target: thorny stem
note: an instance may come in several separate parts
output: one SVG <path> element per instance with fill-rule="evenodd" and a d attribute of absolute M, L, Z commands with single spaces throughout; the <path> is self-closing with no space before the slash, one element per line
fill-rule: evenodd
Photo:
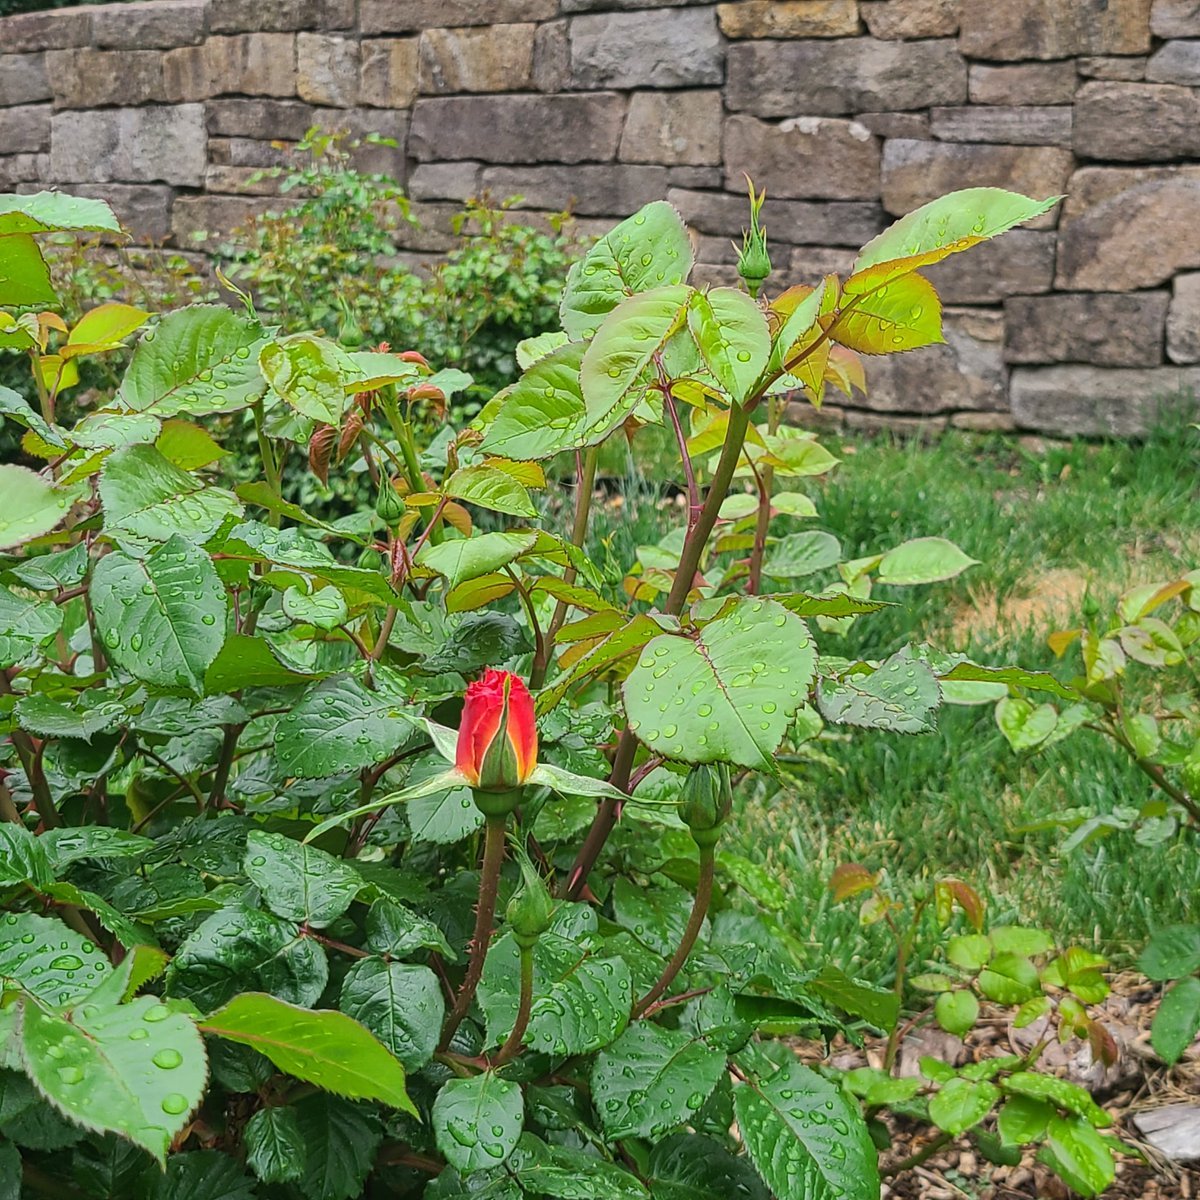
<path fill-rule="evenodd" d="M 486 821 L 483 859 L 475 925 L 467 971 L 443 1030 L 439 1049 L 444 1050 L 449 1046 L 456 1031 L 469 1010 L 482 974 L 484 962 L 493 929 L 502 861 L 504 856 L 506 818 L 502 816 L 489 816 Z"/>
<path fill-rule="evenodd" d="M 681 613 L 691 590 L 704 548 L 710 536 L 738 463 L 750 421 L 748 408 L 736 405 L 731 410 L 725 442 L 706 497 L 698 518 L 685 542 L 672 588 L 664 607 L 666 613 L 677 616 Z M 564 894 L 567 899 L 577 899 L 589 874 L 614 827 L 618 814 L 617 801 L 605 797 L 599 805 L 591 827 L 568 875 Z M 620 735 L 609 779 L 611 786 L 627 792 L 637 746 L 636 735 L 627 726 Z"/>
<path fill-rule="evenodd" d="M 1187 793 L 1171 782 L 1161 767 L 1139 756 L 1132 744 L 1120 729 L 1112 724 L 1088 722 L 1086 727 L 1107 736 L 1123 748 L 1130 756 L 1138 768 L 1162 791 L 1187 812 L 1195 825 L 1200 826 L 1200 804 Z"/>
<path fill-rule="evenodd" d="M 226 725 L 219 758 L 209 795 L 207 807 L 218 808 L 223 804 L 235 755 L 238 740 L 245 726 L 239 723 Z"/>
<path fill-rule="evenodd" d="M 37 810 L 40 821 L 46 828 L 57 828 L 63 824 L 53 800 L 42 764 L 42 750 L 40 745 L 36 745 L 28 733 L 15 727 L 9 735 L 24 770 Z M 7 672 L 0 670 L 0 694 L 12 695 L 14 692 Z"/>
<path fill-rule="evenodd" d="M 522 944 L 520 948 L 520 989 L 518 1010 L 513 1028 L 508 1037 L 493 1061 L 492 1068 L 498 1068 L 508 1062 L 519 1053 L 529 1021 L 533 997 L 534 967 L 533 946 Z"/>
<path fill-rule="evenodd" d="M 688 960 L 703 926 L 712 897 L 715 861 L 715 845 L 699 846 L 699 877 L 690 917 L 681 941 L 660 977 L 647 994 L 636 1004 L 633 1014 L 634 1018 L 641 1017 L 666 992 Z"/>
<path fill-rule="evenodd" d="M 598 447 L 590 447 L 584 455 L 577 454 L 575 512 L 571 540 L 576 547 L 582 548 L 586 538 L 598 459 Z M 532 691 L 538 691 L 544 684 L 549 665 L 549 657 L 559 631 L 564 623 L 568 608 L 566 600 L 559 600 L 555 607 L 540 654 L 536 653 L 531 668 L 529 685 Z M 577 573 L 574 565 L 568 564 L 564 570 L 563 581 L 569 585 L 574 583 Z"/>

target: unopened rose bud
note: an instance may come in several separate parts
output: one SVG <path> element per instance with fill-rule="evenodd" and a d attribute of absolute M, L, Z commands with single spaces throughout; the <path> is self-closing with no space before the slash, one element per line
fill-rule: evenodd
<path fill-rule="evenodd" d="M 732 795 L 729 767 L 725 764 L 693 766 L 685 781 L 681 798 L 680 817 L 688 826 L 694 841 L 701 846 L 713 846 L 718 839 L 720 831 L 732 808 Z"/>

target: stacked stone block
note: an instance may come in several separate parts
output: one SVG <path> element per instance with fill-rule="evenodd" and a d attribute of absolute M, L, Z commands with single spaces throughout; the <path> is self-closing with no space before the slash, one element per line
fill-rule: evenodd
<path fill-rule="evenodd" d="M 143 0 L 0 19 L 0 190 L 50 186 L 111 199 L 138 239 L 189 247 L 197 230 L 223 231 L 278 204 L 272 179 L 255 180 L 313 125 L 394 140 L 358 151 L 361 168 L 389 173 L 405 186 L 425 227 L 397 249 L 431 257 L 450 245 L 450 220 L 467 196 L 521 194 L 532 221 L 569 205 L 586 231 L 599 231 L 651 199 L 670 198 L 693 228 L 701 279 L 729 283 L 746 211 L 743 171 L 764 187 L 777 284 L 850 271 L 855 249 L 909 209 L 957 187 L 993 185 L 1068 198 L 1052 215 L 929 271 L 946 303 L 946 345 L 869 363 L 870 394 L 840 407 L 847 423 L 1037 429 L 1052 433 L 1136 433 L 1146 428 L 1163 396 L 1200 387 L 1200 0 L 444 0 Z"/>

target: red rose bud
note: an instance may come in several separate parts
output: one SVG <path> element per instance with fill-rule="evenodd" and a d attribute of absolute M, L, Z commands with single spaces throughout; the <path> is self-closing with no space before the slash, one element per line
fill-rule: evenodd
<path fill-rule="evenodd" d="M 478 791 L 507 792 L 523 786 L 537 765 L 538 738 L 533 700 L 523 680 L 509 672 L 488 669 L 480 680 L 471 683 L 467 689 L 457 744 L 456 766 Z"/>

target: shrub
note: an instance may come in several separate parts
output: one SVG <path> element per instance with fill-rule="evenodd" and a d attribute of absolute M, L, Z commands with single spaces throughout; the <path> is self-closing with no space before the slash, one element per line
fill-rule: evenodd
<path fill-rule="evenodd" d="M 891 991 L 850 978 L 793 941 L 777 919 L 778 884 L 723 841 L 740 775 L 785 772 L 823 727 L 928 731 L 945 687 L 1034 686 L 1034 676 L 906 645 L 881 663 L 825 652 L 822 633 L 879 610 L 872 582 L 918 586 L 954 577 L 973 560 L 936 535 L 845 563 L 829 535 L 794 527 L 816 511 L 804 486 L 836 463 L 812 435 L 787 422 L 789 394 L 861 385 L 859 354 L 910 350 L 941 339 L 940 303 L 918 269 L 1047 210 L 1051 203 L 978 188 L 925 206 L 867 245 L 851 277 L 756 300 L 768 263 L 756 195 L 741 270 L 750 290 L 690 288 L 691 243 L 672 208 L 653 203 L 618 226 L 570 268 L 554 328 L 518 347 L 522 373 L 466 426 L 418 440 L 419 416 L 459 382 L 414 351 L 352 350 L 312 331 L 283 332 L 221 306 L 190 305 L 148 325 L 109 401 L 68 427 L 61 404 L 80 360 L 117 352 L 148 314 L 116 302 L 61 321 L 33 233 L 115 229 L 106 205 L 45 194 L 0 202 L 0 237 L 14 270 L 0 335 L 32 363 L 39 406 L 0 392 L 41 470 L 0 466 L 0 632 L 9 666 L 0 676 L 11 753 L 0 790 L 2 1038 L 0 1171 L 100 1197 L 451 1196 L 877 1198 L 881 1177 L 869 1121 L 885 1101 L 1006 1154 L 1031 1142 L 1076 1189 L 1096 1193 L 1112 1178 L 1114 1144 L 1093 1132 L 1107 1117 L 1077 1092 L 1035 1074 L 1036 1054 L 908 1083 L 803 1064 L 778 1034 L 824 1039 L 876 1030 L 899 1040 L 905 968 Z M 972 996 L 1029 1005 L 1059 987 L 1056 1016 L 1067 1037 L 1093 1030 L 1078 989 L 1099 995 L 1098 963 L 1053 958 L 1038 931 L 984 930 L 977 897 L 945 881 L 933 901 L 950 935 L 934 1016 L 964 1029 Z M 648 424 L 665 426 L 677 444 L 687 521 L 631 563 L 597 565 L 585 550 L 598 447 Z M 373 505 L 316 516 L 284 496 L 297 469 L 337 476 L 357 462 L 374 483 Z M 226 489 L 218 475 L 232 418 L 248 421 L 260 452 L 258 477 Z M 540 513 L 547 465 L 575 462 L 574 514 L 564 534 Z M 838 892 L 871 891 L 872 911 L 902 928 L 879 879 L 841 873 Z M 808 593 L 795 585 L 837 566 L 840 584 Z"/>

